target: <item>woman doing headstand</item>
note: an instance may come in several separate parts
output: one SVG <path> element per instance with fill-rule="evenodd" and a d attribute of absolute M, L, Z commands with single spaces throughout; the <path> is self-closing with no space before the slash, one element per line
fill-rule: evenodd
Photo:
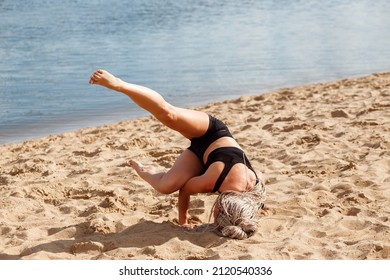
<path fill-rule="evenodd" d="M 179 223 L 184 225 L 188 223 L 187 212 L 191 195 L 198 193 L 206 193 L 215 192 L 219 193 L 214 209 L 214 222 L 217 230 L 225 236 L 241 239 L 251 236 L 256 230 L 256 216 L 263 206 L 265 191 L 260 172 L 256 173 L 247 157 L 226 126 L 223 122 L 203 112 L 176 107 L 170 104 L 157 92 L 145 87 L 125 82 L 104 70 L 97 70 L 91 75 L 89 83 L 99 85 L 124 94 L 131 98 L 138 106 L 148 111 L 164 125 L 178 132 L 191 141 L 189 148 L 183 151 L 169 171 L 165 172 L 156 172 L 151 168 L 131 159 L 129 164 L 138 174 L 142 178 L 160 193 L 168 194 L 179 191 L 178 203 Z"/>

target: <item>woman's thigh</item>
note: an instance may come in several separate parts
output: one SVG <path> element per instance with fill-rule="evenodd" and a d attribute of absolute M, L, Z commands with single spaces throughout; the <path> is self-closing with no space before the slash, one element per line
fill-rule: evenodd
<path fill-rule="evenodd" d="M 172 193 L 178 190 L 183 187 L 186 182 L 190 179 L 194 177 L 199 176 L 202 170 L 202 165 L 197 156 L 190 150 L 186 149 L 176 160 L 174 164 L 170 170 L 166 172 L 161 180 L 160 185 L 161 189 L 158 191 L 165 193 Z"/>
<path fill-rule="evenodd" d="M 207 130 L 209 125 L 209 115 L 203 112 L 190 109 L 176 107 L 171 105 L 170 104 L 167 113 L 168 118 L 161 120 L 160 121 L 170 128 L 179 132 L 185 137 L 189 139 L 202 136 Z"/>

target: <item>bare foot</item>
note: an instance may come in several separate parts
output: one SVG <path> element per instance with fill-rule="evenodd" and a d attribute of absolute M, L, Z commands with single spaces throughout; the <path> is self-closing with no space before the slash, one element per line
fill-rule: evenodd
<path fill-rule="evenodd" d="M 155 167 L 150 165 L 146 166 L 145 166 L 138 162 L 134 160 L 130 160 L 129 165 L 136 171 L 138 175 L 148 183 L 157 191 L 161 193 L 168 194 L 172 193 L 173 192 L 178 190 L 176 189 L 172 189 L 168 184 L 168 187 L 165 186 L 162 181 L 163 178 L 166 173 L 162 172 L 157 172 Z"/>
<path fill-rule="evenodd" d="M 155 173 L 155 168 L 151 166 L 145 166 L 138 162 L 134 160 L 130 160 L 129 163 L 129 164 L 137 173 L 140 177 L 145 179 L 145 176 L 150 175 L 156 174 Z"/>
<path fill-rule="evenodd" d="M 110 73 L 104 70 L 99 69 L 92 74 L 89 81 L 90 84 L 95 84 L 103 86 L 107 88 L 115 90 L 118 86 L 120 84 L 121 80 Z"/>

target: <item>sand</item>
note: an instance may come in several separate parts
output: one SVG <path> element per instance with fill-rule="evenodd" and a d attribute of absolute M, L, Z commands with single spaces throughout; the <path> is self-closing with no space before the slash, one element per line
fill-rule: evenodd
<path fill-rule="evenodd" d="M 258 223 L 259 232 L 247 240 L 227 239 L 209 231 L 210 210 L 217 195 L 203 194 L 192 197 L 190 215 L 199 225 L 190 231 L 177 225 L 177 193 L 169 195 L 158 194 L 127 165 L 127 161 L 133 158 L 165 170 L 171 166 L 176 158 L 189 144 L 188 140 L 162 126 L 152 116 L 95 128 L 89 128 L 21 143 L 0 146 L 0 259 L 79 260 L 87 259 L 188 260 L 248 260 L 257 259 L 280 260 L 290 259 L 327 260 L 390 259 L 390 72 L 368 76 L 277 90 L 269 93 L 209 104 L 198 108 L 225 121 L 250 158 L 255 169 L 264 172 L 267 190 L 266 208 L 269 214 L 260 217 Z"/>

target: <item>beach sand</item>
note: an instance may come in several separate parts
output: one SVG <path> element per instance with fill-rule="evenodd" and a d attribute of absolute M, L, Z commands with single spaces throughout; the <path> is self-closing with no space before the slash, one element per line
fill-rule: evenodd
<path fill-rule="evenodd" d="M 267 191 L 266 207 L 269 214 L 259 217 L 257 234 L 246 240 L 234 240 L 221 237 L 210 231 L 210 211 L 217 195 L 203 194 L 191 198 L 191 220 L 200 225 L 191 231 L 177 225 L 177 193 L 170 195 L 158 194 L 127 165 L 128 160 L 134 158 L 143 163 L 150 163 L 163 170 L 169 168 L 180 153 L 189 145 L 189 141 L 159 124 L 155 119 L 149 117 L 47 137 L 22 143 L 0 146 L 0 259 L 124 259 L 151 260 L 170 259 L 188 260 L 319 259 L 390 259 L 390 72 L 363 77 L 282 89 L 256 96 L 246 96 L 233 100 L 209 104 L 198 108 L 225 121 L 257 170 L 264 173 Z"/>

